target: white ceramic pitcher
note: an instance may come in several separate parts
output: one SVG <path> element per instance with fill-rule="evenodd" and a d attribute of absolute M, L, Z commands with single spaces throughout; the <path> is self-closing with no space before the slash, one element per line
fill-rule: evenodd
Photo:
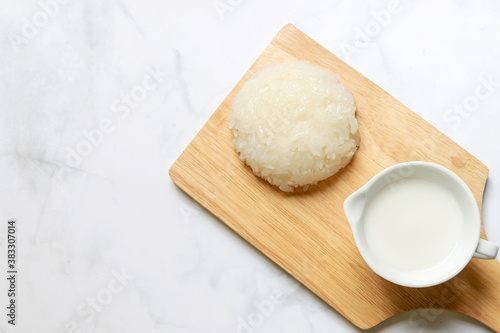
<path fill-rule="evenodd" d="M 396 284 L 411 287 L 428 287 L 447 281 L 459 273 L 469 262 L 471 258 L 494 259 L 498 253 L 498 246 L 480 238 L 481 218 L 475 198 L 466 184 L 454 173 L 439 165 L 426 162 L 407 162 L 392 166 L 377 175 L 361 188 L 346 199 L 344 203 L 344 210 L 353 232 L 356 244 L 366 263 L 380 276 Z M 443 201 L 447 206 L 450 201 L 458 207 L 459 212 L 450 212 L 462 218 L 447 222 L 456 229 L 448 229 L 446 236 L 452 240 L 456 239 L 456 244 L 449 248 L 442 260 L 427 267 L 412 268 L 412 261 L 417 262 L 420 251 L 429 255 L 429 251 L 444 250 L 439 243 L 434 243 L 435 249 L 426 247 L 426 237 L 436 239 L 436 235 L 432 234 L 432 230 L 440 230 L 439 225 L 444 219 L 435 221 L 429 230 L 422 229 L 420 233 L 415 233 L 416 239 L 409 239 L 406 245 L 397 230 L 378 231 L 382 233 L 387 232 L 391 234 L 382 234 L 383 244 L 379 244 L 382 248 L 401 252 L 393 254 L 400 256 L 408 251 L 417 256 L 407 262 L 400 262 L 400 265 L 396 265 L 381 256 L 376 247 L 376 239 L 370 239 L 370 223 L 375 223 L 372 212 L 376 208 L 369 208 L 375 203 L 384 201 L 388 208 L 377 214 L 392 218 L 390 206 L 391 202 L 407 205 L 412 209 L 405 210 L 400 207 L 393 207 L 401 221 L 405 220 L 404 212 L 421 214 L 419 208 L 425 211 L 426 207 L 411 207 L 423 202 L 431 206 L 446 218 L 446 212 L 440 211 L 439 203 L 432 202 L 431 195 L 441 195 L 429 192 L 437 190 L 445 191 L 451 196 L 448 201 Z M 410 182 L 417 182 L 419 187 L 419 195 L 411 196 Z M 389 193 L 392 189 L 407 187 L 402 194 Z M 405 230 L 402 223 L 401 231 L 408 240 L 408 230 Z M 425 193 L 425 184 L 430 184 L 428 198 Z M 422 249 L 412 248 L 404 249 L 405 246 L 414 246 L 415 243 Z M 378 198 L 383 195 L 397 195 L 395 197 Z M 391 244 L 398 244 L 399 248 L 390 248 Z M 405 201 L 404 192 L 408 195 L 409 201 Z M 407 219 L 416 218 L 408 215 Z M 415 201 L 415 197 L 423 199 Z M 424 221 L 428 224 L 432 222 Z M 452 233 L 454 238 L 450 238 Z"/>

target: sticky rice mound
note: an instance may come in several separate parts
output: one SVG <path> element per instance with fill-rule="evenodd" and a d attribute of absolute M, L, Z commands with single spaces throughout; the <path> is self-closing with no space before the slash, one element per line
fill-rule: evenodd
<path fill-rule="evenodd" d="M 350 162 L 359 144 L 358 124 L 355 115 L 356 107 L 352 95 L 346 87 L 339 82 L 338 76 L 304 61 L 287 63 L 271 63 L 264 67 L 246 82 L 235 98 L 229 126 L 234 134 L 234 145 L 241 158 L 252 170 L 257 175 L 286 192 L 291 192 L 298 187 L 308 187 L 335 174 Z"/>

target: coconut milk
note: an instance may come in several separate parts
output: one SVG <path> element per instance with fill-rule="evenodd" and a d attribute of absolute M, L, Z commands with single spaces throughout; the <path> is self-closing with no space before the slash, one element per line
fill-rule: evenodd
<path fill-rule="evenodd" d="M 452 193 L 443 186 L 428 180 L 413 178 L 405 178 L 392 183 L 383 188 L 371 201 L 365 212 L 365 234 L 367 243 L 373 252 L 382 262 L 400 270 L 411 271 L 420 271 L 432 268 L 447 258 L 458 244 L 460 235 L 464 226 L 461 209 Z"/>

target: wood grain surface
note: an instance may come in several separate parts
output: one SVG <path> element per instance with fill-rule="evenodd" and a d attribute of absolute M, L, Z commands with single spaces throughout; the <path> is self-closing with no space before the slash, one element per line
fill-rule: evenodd
<path fill-rule="evenodd" d="M 372 82 L 290 24 L 281 30 L 231 92 L 170 169 L 170 176 L 179 187 L 250 243 L 287 271 L 353 323 L 361 328 L 370 328 L 396 314 L 413 309 L 436 309 L 431 314 L 437 314 L 443 309 L 455 310 L 481 321 L 495 330 L 500 331 L 500 265 L 498 261 L 473 259 L 463 272 L 448 282 L 431 288 L 407 288 L 390 283 L 372 272 L 358 252 L 351 230 L 343 211 L 343 201 L 381 170 L 400 162 L 418 160 L 438 163 L 457 173 L 470 187 L 480 208 L 488 170 L 481 162 Z M 254 175 L 239 158 L 232 142 L 233 137 L 228 125 L 234 97 L 252 75 L 269 62 L 287 62 L 304 60 L 340 75 L 340 79 L 351 91 L 357 105 L 357 116 L 361 138 L 360 146 L 351 163 L 337 174 L 304 192 L 285 193 Z M 417 314 L 414 320 L 426 320 Z M 481 238 L 486 238 L 482 226 Z"/>

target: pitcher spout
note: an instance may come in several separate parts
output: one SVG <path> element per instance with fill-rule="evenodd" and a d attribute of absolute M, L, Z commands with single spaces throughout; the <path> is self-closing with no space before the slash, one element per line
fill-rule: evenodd
<path fill-rule="evenodd" d="M 363 188 L 350 195 L 344 202 L 344 208 L 345 214 L 349 223 L 354 230 L 356 227 L 359 223 L 365 208 L 366 202 L 366 192 L 364 188 Z"/>

